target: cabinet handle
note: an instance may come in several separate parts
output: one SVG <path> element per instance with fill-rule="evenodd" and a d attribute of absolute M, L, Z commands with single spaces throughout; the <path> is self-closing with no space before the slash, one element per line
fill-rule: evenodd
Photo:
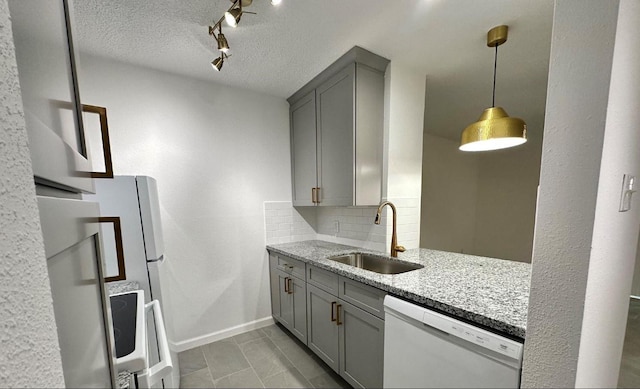
<path fill-rule="evenodd" d="M 337 320 L 336 324 L 339 326 L 343 324 L 340 317 L 340 310 L 342 307 L 342 305 L 341 304 L 337 304 L 336 308 Z"/>
<path fill-rule="evenodd" d="M 315 203 L 318 204 L 320 204 L 321 200 L 320 202 L 320 189 L 322 188 L 318 187 L 317 187 L 315 192 L 316 194 L 316 199 Z"/>
<path fill-rule="evenodd" d="M 103 151 L 103 155 L 105 166 L 105 172 L 91 172 L 91 178 L 114 178 L 110 142 L 107 119 L 106 108 L 97 106 L 82 104 L 82 112 L 99 114 Z"/>
<path fill-rule="evenodd" d="M 288 278 L 288 292 L 289 294 L 293 294 L 293 289 L 291 284 L 292 278 Z"/>
<path fill-rule="evenodd" d="M 316 202 L 316 188 L 314 188 L 316 187 L 312 188 L 312 192 L 311 195 L 312 199 L 312 203 L 315 204 Z"/>
<path fill-rule="evenodd" d="M 336 321 L 336 319 L 334 315 L 334 310 L 336 306 L 337 302 L 335 302 L 335 301 L 331 303 L 331 320 L 332 322 Z"/>
<path fill-rule="evenodd" d="M 284 279 L 284 283 L 285 293 L 289 294 L 288 285 L 288 279 L 290 278 L 286 277 Z"/>
<path fill-rule="evenodd" d="M 124 256 L 122 235 L 121 228 L 121 222 L 119 217 L 99 217 L 98 220 L 99 223 L 113 223 L 114 232 L 115 244 L 118 268 L 118 275 L 110 277 L 105 277 L 105 282 L 109 282 L 116 281 L 126 280 L 125 265 L 125 260 Z"/>

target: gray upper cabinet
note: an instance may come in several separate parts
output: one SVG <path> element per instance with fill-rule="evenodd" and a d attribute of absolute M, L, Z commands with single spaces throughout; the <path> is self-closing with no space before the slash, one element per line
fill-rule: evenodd
<path fill-rule="evenodd" d="M 354 176 L 353 172 L 354 150 L 354 119 L 355 63 L 348 66 L 316 89 L 318 164 L 318 192 L 315 199 L 319 204 L 329 206 L 343 206 L 354 205 Z"/>
<path fill-rule="evenodd" d="M 377 55 L 358 47 L 354 47 L 288 99 L 290 105 L 293 206 L 358 206 L 377 205 L 381 199 L 384 95 L 384 74 L 389 61 Z"/>
<path fill-rule="evenodd" d="M 315 91 L 311 91 L 297 102 L 290 107 L 291 134 L 291 154 L 293 163 L 292 174 L 292 181 L 296 183 L 293 187 L 293 204 L 299 206 L 310 206 L 314 205 L 312 198 L 313 192 L 317 186 L 316 166 L 316 108 Z"/>

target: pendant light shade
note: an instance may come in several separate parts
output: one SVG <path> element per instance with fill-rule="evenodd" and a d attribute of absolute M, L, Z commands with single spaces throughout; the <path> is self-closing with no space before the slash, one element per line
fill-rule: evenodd
<path fill-rule="evenodd" d="M 500 107 L 492 107 L 485 110 L 477 121 L 466 127 L 462 133 L 460 150 L 465 151 L 487 151 L 517 146 L 526 142 L 526 124 L 522 119 L 509 117 L 505 110 Z"/>
<path fill-rule="evenodd" d="M 523 144 L 527 141 L 527 130 L 525 122 L 521 119 L 509 117 L 505 110 L 500 107 L 495 107 L 495 86 L 497 63 L 497 47 L 507 41 L 508 27 L 503 25 L 495 27 L 488 32 L 487 39 L 487 45 L 495 48 L 493 95 L 492 107 L 484 110 L 479 119 L 465 128 L 462 132 L 460 150 L 468 152 L 487 151 L 513 147 Z"/>

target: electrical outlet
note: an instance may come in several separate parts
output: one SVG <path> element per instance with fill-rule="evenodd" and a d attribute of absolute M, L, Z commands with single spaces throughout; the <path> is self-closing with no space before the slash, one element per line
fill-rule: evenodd
<path fill-rule="evenodd" d="M 635 177 L 627 174 L 623 175 L 623 179 L 619 212 L 625 212 L 631 210 L 631 202 L 632 196 L 636 191 L 636 181 Z"/>
<path fill-rule="evenodd" d="M 334 223 L 335 229 L 335 233 L 336 235 L 339 234 L 340 230 L 340 224 L 339 220 L 335 220 Z"/>

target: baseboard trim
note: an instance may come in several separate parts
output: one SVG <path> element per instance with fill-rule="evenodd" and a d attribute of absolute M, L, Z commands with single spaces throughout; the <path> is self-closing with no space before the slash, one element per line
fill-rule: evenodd
<path fill-rule="evenodd" d="M 204 335 L 177 342 L 170 342 L 170 347 L 172 351 L 181 352 L 213 342 L 231 337 L 242 333 L 261 328 L 274 324 L 274 319 L 271 316 L 253 321 Z"/>

